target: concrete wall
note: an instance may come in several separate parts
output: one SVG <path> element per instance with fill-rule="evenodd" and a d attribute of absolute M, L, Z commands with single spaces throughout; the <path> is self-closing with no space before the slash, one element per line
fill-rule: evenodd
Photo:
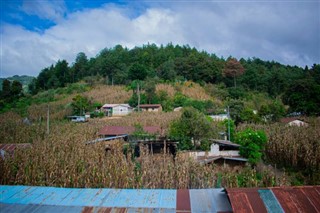
<path fill-rule="evenodd" d="M 210 153 L 214 156 L 239 156 L 239 151 L 237 150 L 233 150 L 219 151 L 219 145 L 217 144 L 212 144 L 210 148 L 211 148 Z"/>

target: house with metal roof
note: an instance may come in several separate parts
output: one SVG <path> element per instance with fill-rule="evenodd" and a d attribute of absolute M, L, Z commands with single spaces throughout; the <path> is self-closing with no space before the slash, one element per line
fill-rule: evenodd
<path fill-rule="evenodd" d="M 161 104 L 141 104 L 139 107 L 141 111 L 154 112 L 160 112 L 162 111 L 162 107 Z"/>
<path fill-rule="evenodd" d="M 279 121 L 287 126 L 303 126 L 307 127 L 308 125 L 308 123 L 304 121 L 303 120 L 303 119 L 295 117 L 289 117 L 285 118 L 279 119 L 281 120 Z"/>
<path fill-rule="evenodd" d="M 240 165 L 244 164 L 249 160 L 240 156 L 239 151 L 240 145 L 238 144 L 233 143 L 230 141 L 226 140 L 210 139 L 209 141 L 211 142 L 210 151 L 208 152 L 201 151 L 197 152 L 191 152 L 189 153 L 191 157 L 192 157 L 196 160 L 201 163 L 211 163 L 213 162 L 226 164 L 224 163 L 230 164 Z M 239 162 L 237 163 L 235 164 L 235 162 Z"/>
<path fill-rule="evenodd" d="M 133 111 L 133 108 L 128 104 L 106 104 L 102 106 L 102 109 L 106 116 L 110 116 L 108 117 L 115 116 L 125 116 L 129 114 Z"/>

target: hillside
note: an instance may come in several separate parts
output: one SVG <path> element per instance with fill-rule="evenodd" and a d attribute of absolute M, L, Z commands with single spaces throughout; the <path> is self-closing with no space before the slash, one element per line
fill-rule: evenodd
<path fill-rule="evenodd" d="M 76 56 L 75 63 L 70 65 L 64 60 L 60 60 L 55 64 L 41 70 L 39 75 L 30 87 L 30 91 L 33 95 L 40 91 L 62 87 L 69 84 L 83 80 L 87 82 L 99 80 L 108 85 L 130 85 L 134 80 L 146 81 L 169 82 L 173 83 L 190 81 L 195 82 L 201 85 L 215 85 L 211 87 L 221 99 L 240 99 L 245 98 L 251 92 L 267 94 L 268 97 L 279 100 L 288 106 L 288 112 L 297 112 L 308 115 L 315 115 L 319 114 L 320 80 L 320 64 L 315 64 L 311 67 L 286 66 L 274 61 L 264 61 L 258 58 L 238 59 L 230 57 L 228 59 L 220 58 L 213 54 L 197 50 L 188 46 L 170 45 L 157 47 L 154 43 L 131 49 L 123 48 L 120 44 L 110 49 L 105 48 L 95 57 L 89 59 L 84 53 L 80 53 Z M 207 97 L 196 97 L 202 99 Z"/>

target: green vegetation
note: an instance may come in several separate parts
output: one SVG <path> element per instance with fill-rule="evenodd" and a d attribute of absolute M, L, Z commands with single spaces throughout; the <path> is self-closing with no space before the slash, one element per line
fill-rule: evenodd
<path fill-rule="evenodd" d="M 31 94 L 35 94 L 40 91 L 55 88 L 62 87 L 70 83 L 86 80 L 95 76 L 101 79 L 107 84 L 120 84 L 129 85 L 131 81 L 138 80 L 139 84 L 146 79 L 157 79 L 158 82 L 183 82 L 188 80 L 199 83 L 202 85 L 209 84 L 221 85 L 214 90 L 219 93 L 213 95 L 223 99 L 231 99 L 243 102 L 251 92 L 265 93 L 270 98 L 277 98 L 289 105 L 289 112 L 297 112 L 308 115 L 318 115 L 319 113 L 320 82 L 319 81 L 320 65 L 315 64 L 310 68 L 302 68 L 295 66 L 286 66 L 273 61 L 263 61 L 257 58 L 241 59 L 238 61 L 231 57 L 226 60 L 205 52 L 200 52 L 195 49 L 188 46 L 170 45 L 158 47 L 152 43 L 141 47 L 136 47 L 130 50 L 119 45 L 109 49 L 104 49 L 94 58 L 88 59 L 84 53 L 79 53 L 76 58 L 75 63 L 71 66 L 64 60 L 58 62 L 54 65 L 43 69 L 35 80 L 29 86 Z M 151 98 L 152 90 L 146 89 L 145 97 L 141 97 L 141 103 L 151 103 L 160 100 Z M 167 100 L 163 105 L 168 105 L 168 109 L 172 108 Z M 233 118 L 238 123 L 242 121 L 239 118 Z M 255 121 L 256 118 L 249 117 L 249 121 Z M 247 122 L 248 118 L 242 120 Z M 257 107 L 253 110 L 260 110 Z M 301 97 L 299 94 L 305 94 Z"/>
<path fill-rule="evenodd" d="M 241 145 L 240 150 L 240 155 L 248 159 L 251 164 L 257 164 L 261 159 L 264 148 L 267 141 L 267 139 L 266 134 L 262 131 L 253 131 L 253 130 L 249 128 L 245 130 L 238 132 L 236 136 L 236 142 Z"/>
<path fill-rule="evenodd" d="M 19 150 L 11 160 L 0 160 L 0 170 L 4 172 L 0 179 L 0 184 L 28 184 L 79 187 L 125 187 L 138 188 L 151 187 L 171 188 L 224 186 L 229 187 L 264 186 L 272 186 L 296 184 L 320 184 L 319 120 L 309 116 L 318 116 L 320 112 L 320 65 L 313 65 L 310 69 L 293 66 L 285 66 L 273 61 L 263 61 L 257 58 L 236 60 L 232 57 L 225 59 L 185 46 L 175 46 L 169 44 L 165 46 L 146 45 L 129 50 L 119 45 L 110 49 L 104 49 L 96 57 L 88 59 L 84 53 L 79 53 L 74 64 L 70 65 L 64 60 L 42 70 L 29 86 L 29 92 L 25 91 L 19 81 L 3 80 L 0 96 L 0 138 L 5 138 L 5 143 L 34 143 L 33 148 L 27 151 Z M 93 140 L 100 128 L 106 125 L 136 126 L 136 135 L 144 134 L 141 127 L 147 125 L 160 126 L 170 137 L 179 139 L 178 150 L 210 150 L 210 138 L 221 138 L 220 132 L 228 132 L 228 120 L 221 122 L 215 121 L 208 116 L 212 114 L 225 114 L 228 106 L 230 110 L 230 118 L 231 141 L 235 141 L 241 145 L 240 154 L 249 159 L 252 167 L 223 168 L 216 165 L 198 165 L 180 152 L 175 160 L 169 155 L 152 156 L 146 151 L 142 151 L 139 159 L 134 159 L 129 146 L 127 145 L 125 158 L 122 153 L 124 148 L 117 144 L 112 155 L 104 153 L 105 144 L 94 146 L 90 149 L 82 145 L 84 141 Z M 134 107 L 140 104 L 161 104 L 164 112 L 158 113 L 135 112 L 120 119 L 99 118 L 104 117 L 103 112 L 95 111 L 105 103 L 128 103 Z M 278 124 L 279 119 L 290 113 L 306 115 L 309 126 L 298 128 Z M 62 118 L 74 114 L 82 115 L 89 111 L 93 120 L 82 125 L 72 124 Z M 46 134 L 46 119 L 48 104 L 50 108 L 51 135 Z M 271 164 L 273 168 L 258 168 L 262 161 Z M 28 117 L 32 125 L 22 123 L 24 117 Z M 182 112 L 172 112 L 177 107 L 182 107 Z M 46 157 L 47 163 L 42 162 Z"/>
<path fill-rule="evenodd" d="M 193 108 L 185 108 L 183 111 L 180 119 L 175 121 L 171 124 L 169 132 L 169 136 L 173 138 L 178 138 L 182 140 L 178 145 L 180 150 L 187 150 L 194 149 L 202 143 L 202 148 L 207 149 L 207 147 L 205 139 L 209 137 L 211 128 L 210 122 L 208 121 L 204 114 Z"/>

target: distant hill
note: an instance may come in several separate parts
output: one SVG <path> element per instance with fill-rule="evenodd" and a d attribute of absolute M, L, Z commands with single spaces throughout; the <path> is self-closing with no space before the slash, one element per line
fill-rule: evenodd
<path fill-rule="evenodd" d="M 14 76 L 6 78 L 0 78 L 0 90 L 2 90 L 2 84 L 5 79 L 7 79 L 11 81 L 15 81 L 14 80 L 18 81 L 22 84 L 24 89 L 28 88 L 27 87 L 35 77 L 24 75 L 20 76 L 18 75 L 14 75 Z"/>

